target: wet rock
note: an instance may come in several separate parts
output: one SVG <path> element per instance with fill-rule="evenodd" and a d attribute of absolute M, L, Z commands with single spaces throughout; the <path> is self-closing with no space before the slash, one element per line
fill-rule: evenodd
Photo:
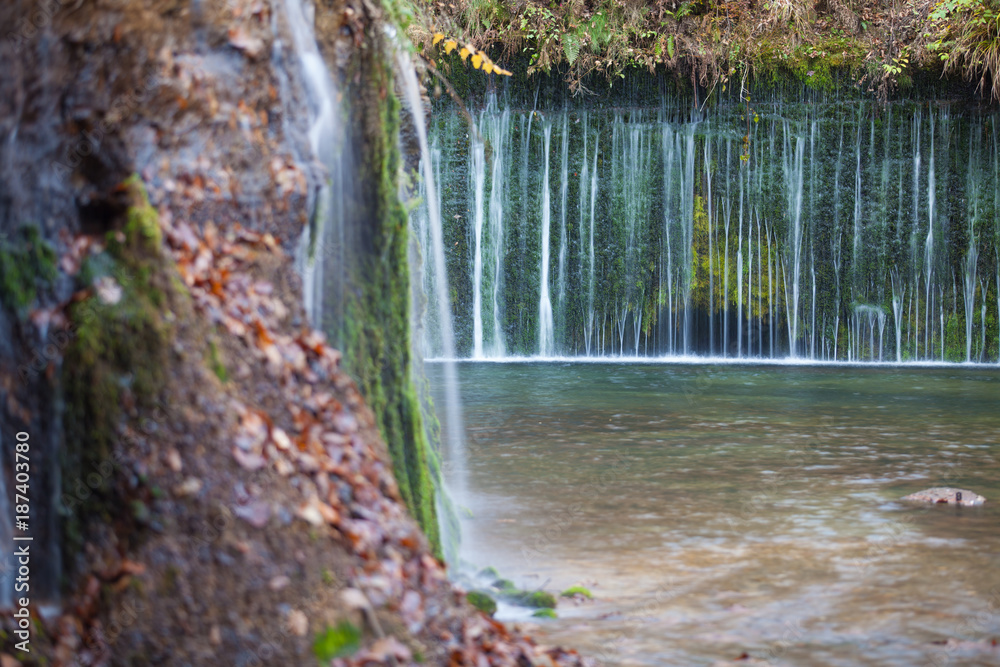
<path fill-rule="evenodd" d="M 982 505 L 987 499 L 969 490 L 949 487 L 935 487 L 905 496 L 902 500 L 940 504 L 952 504 L 968 506 Z"/>

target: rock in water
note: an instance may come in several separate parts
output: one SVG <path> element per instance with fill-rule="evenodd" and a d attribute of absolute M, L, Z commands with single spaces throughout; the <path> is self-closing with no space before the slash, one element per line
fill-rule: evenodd
<path fill-rule="evenodd" d="M 904 500 L 933 503 L 943 503 L 970 506 L 982 505 L 986 499 L 982 496 L 968 490 L 949 487 L 935 487 L 908 495 L 902 498 Z"/>

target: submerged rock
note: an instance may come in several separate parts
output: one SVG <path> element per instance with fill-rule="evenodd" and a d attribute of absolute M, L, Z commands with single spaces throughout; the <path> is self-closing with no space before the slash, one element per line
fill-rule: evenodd
<path fill-rule="evenodd" d="M 920 502 L 954 504 L 968 506 L 973 506 L 982 505 L 986 499 L 982 496 L 968 490 L 949 487 L 935 487 L 907 495 L 901 499 L 906 500 Z"/>

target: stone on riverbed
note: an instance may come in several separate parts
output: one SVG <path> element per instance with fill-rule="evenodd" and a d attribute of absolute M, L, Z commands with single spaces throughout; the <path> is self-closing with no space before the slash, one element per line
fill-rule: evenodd
<path fill-rule="evenodd" d="M 982 505 L 986 499 L 982 496 L 968 490 L 949 487 L 935 487 L 915 493 L 903 497 L 904 500 L 933 503 L 943 503 L 970 506 Z"/>

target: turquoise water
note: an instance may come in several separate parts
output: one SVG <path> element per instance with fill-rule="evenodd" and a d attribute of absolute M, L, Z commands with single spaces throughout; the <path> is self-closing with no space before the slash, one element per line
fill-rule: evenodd
<path fill-rule="evenodd" d="M 541 641 L 571 645 L 609 665 L 725 665 L 746 653 L 751 658 L 733 664 L 814 665 L 1000 665 L 1000 649 L 990 645 L 1000 633 L 1000 372 L 992 367 L 847 367 L 586 363 L 463 363 L 458 365 L 468 436 L 464 456 L 446 454 L 446 476 L 466 509 L 462 556 L 473 567 L 493 566 L 523 587 L 558 591 L 579 583 L 593 590 L 593 603 L 560 602 L 559 619 L 534 624 L 525 610 L 502 605 L 498 617 L 527 624 Z M 969 488 L 989 499 L 981 508 L 911 505 L 898 498 L 933 485 Z M 441 365 L 428 365 L 433 387 L 441 390 Z"/>

